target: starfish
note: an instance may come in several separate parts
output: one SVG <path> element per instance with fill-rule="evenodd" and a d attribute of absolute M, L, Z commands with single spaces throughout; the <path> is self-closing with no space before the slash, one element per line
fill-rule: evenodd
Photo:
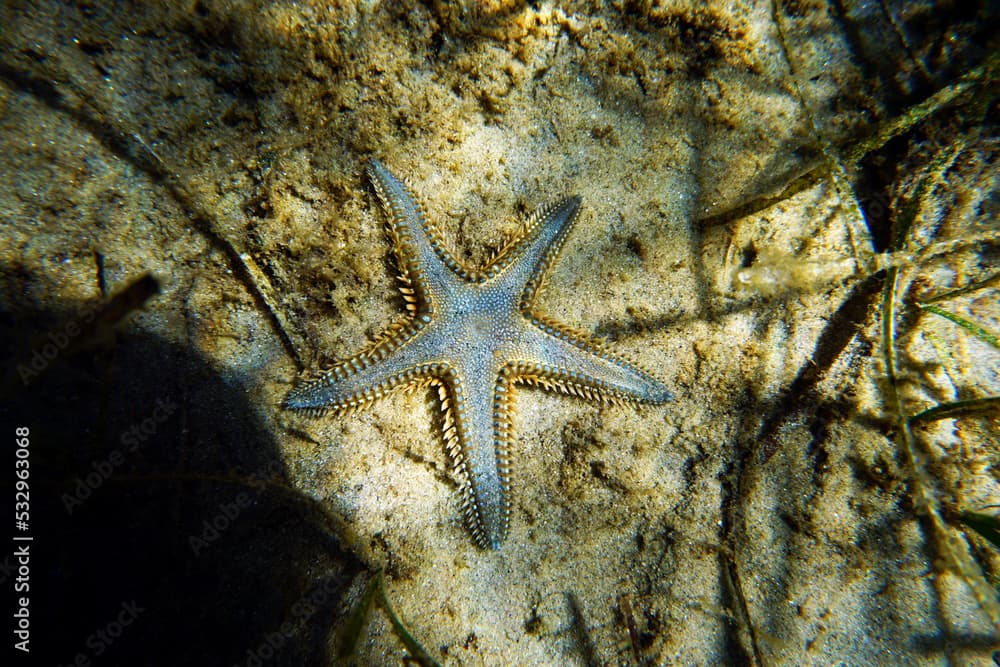
<path fill-rule="evenodd" d="M 317 378 L 300 383 L 286 396 L 285 407 L 320 414 L 327 410 L 348 411 L 372 402 L 398 386 L 435 386 L 443 411 L 443 437 L 461 483 L 464 522 L 479 547 L 499 549 L 510 524 L 514 390 L 516 384 L 528 384 L 596 401 L 661 404 L 673 398 L 665 384 L 589 336 L 532 311 L 532 304 L 543 289 L 547 270 L 553 265 L 582 203 L 576 195 L 538 211 L 527 222 L 522 233 L 479 270 L 467 268 L 455 258 L 405 185 L 378 161 L 372 160 L 367 171 L 376 193 L 391 220 L 388 226 L 400 272 L 400 288 L 409 313 L 387 329 L 367 350 L 340 362 Z"/>

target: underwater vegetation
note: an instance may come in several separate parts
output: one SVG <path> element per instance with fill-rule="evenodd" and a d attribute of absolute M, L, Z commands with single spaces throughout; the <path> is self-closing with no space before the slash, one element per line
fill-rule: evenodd
<path fill-rule="evenodd" d="M 960 385 L 969 374 L 969 362 L 997 369 L 1000 340 L 997 333 L 1000 275 L 994 249 L 1000 237 L 994 213 L 987 214 L 984 226 L 962 219 L 965 212 L 947 192 L 964 157 L 976 162 L 976 150 L 995 151 L 995 138 L 987 134 L 987 115 L 995 113 L 999 58 L 992 54 L 984 64 L 882 124 L 870 136 L 844 148 L 823 147 L 828 176 L 856 207 L 856 214 L 870 226 L 872 213 L 888 222 L 890 241 L 880 254 L 867 248 L 849 255 L 805 259 L 766 249 L 759 251 L 753 265 L 733 272 L 733 289 L 771 297 L 818 290 L 832 281 L 877 278 L 882 287 L 878 308 L 885 408 L 891 417 L 890 434 L 904 467 L 908 499 L 926 527 L 941 575 L 946 572 L 958 576 L 972 592 L 981 613 L 996 632 L 1000 632 L 1000 585 L 997 554 L 983 548 L 1000 549 L 1000 520 L 976 493 L 963 498 L 962 482 L 947 474 L 948 482 L 935 474 L 959 456 L 984 457 L 995 467 L 997 423 L 1000 418 L 1000 395 Z M 892 198 L 867 199 L 854 186 L 863 162 L 895 142 L 916 140 L 907 136 L 923 122 L 956 106 L 963 128 L 943 139 L 928 138 L 917 172 L 898 176 Z M 953 381 L 960 398 L 933 403 L 929 386 L 943 375 Z M 922 338 L 929 343 L 931 361 L 901 358 L 901 348 L 912 353 L 913 340 Z M 994 351 L 970 353 L 962 335 L 977 339 Z M 996 168 L 986 156 L 987 182 L 996 187 Z M 757 640 L 753 642 L 756 664 L 767 664 Z M 957 327 L 941 333 L 935 317 Z M 970 274 L 962 256 L 970 253 L 974 258 Z M 781 644 L 780 640 L 765 634 L 761 641 Z M 949 421 L 951 428 L 932 428 L 940 421 Z M 996 640 L 982 639 L 987 647 Z"/>

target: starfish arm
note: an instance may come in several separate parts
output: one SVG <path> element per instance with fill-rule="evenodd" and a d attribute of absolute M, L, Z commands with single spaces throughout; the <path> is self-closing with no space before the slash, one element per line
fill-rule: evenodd
<path fill-rule="evenodd" d="M 480 547 L 488 549 L 499 549 L 508 531 L 510 518 L 510 459 L 508 438 L 500 435 L 509 431 L 510 420 L 506 403 L 501 401 L 503 380 L 496 384 L 494 373 L 464 372 L 452 368 L 446 382 L 447 392 L 443 387 L 440 393 L 445 412 L 446 443 L 461 482 L 463 515 L 467 529 Z"/>
<path fill-rule="evenodd" d="M 583 334 L 541 318 L 532 318 L 533 335 L 526 336 L 525 357 L 517 362 L 515 374 L 523 381 L 589 399 L 661 404 L 673 400 L 673 395 L 664 383 L 626 358 L 614 354 L 603 345 Z"/>
<path fill-rule="evenodd" d="M 525 231 L 520 238 L 502 250 L 486 270 L 489 277 L 499 274 L 503 286 L 515 293 L 520 292 L 520 308 L 526 311 L 543 286 L 547 271 L 556 260 L 567 236 L 578 214 L 581 202 L 580 197 L 574 196 L 539 210 L 528 220 Z"/>
<path fill-rule="evenodd" d="M 378 399 L 392 389 L 401 385 L 428 381 L 447 372 L 448 365 L 440 360 L 431 359 L 424 346 L 419 344 L 420 335 L 430 318 L 425 315 L 411 321 L 405 321 L 387 331 L 371 349 L 340 362 L 317 378 L 300 383 L 287 396 L 284 402 L 285 408 L 320 412 L 327 409 L 344 410 L 355 408 Z"/>
<path fill-rule="evenodd" d="M 475 275 L 458 262 L 447 248 L 435 226 L 430 222 L 415 198 L 406 185 L 378 161 L 373 159 L 368 166 L 368 174 L 379 199 L 390 218 L 388 225 L 404 283 L 404 296 L 412 296 L 411 312 L 433 314 L 433 296 L 444 292 L 455 280 L 456 275 L 464 279 L 475 279 Z"/>

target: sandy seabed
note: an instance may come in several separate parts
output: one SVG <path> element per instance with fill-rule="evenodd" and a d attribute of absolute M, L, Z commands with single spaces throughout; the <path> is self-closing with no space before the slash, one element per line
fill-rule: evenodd
<path fill-rule="evenodd" d="M 199 2 L 5 2 L 0 10 L 0 217 L 6 418 L 32 428 L 36 541 L 34 651 L 51 665 L 91 659 L 102 664 L 331 664 L 343 644 L 342 627 L 374 573 L 384 571 L 386 596 L 415 639 L 442 665 L 993 665 L 998 621 L 976 595 L 1000 568 L 997 552 L 956 518 L 999 503 L 995 411 L 916 426 L 917 469 L 902 447 L 880 331 L 887 266 L 897 271 L 896 385 L 908 416 L 942 403 L 1000 395 L 1000 352 L 966 329 L 912 304 L 995 275 L 998 257 L 994 8 L 989 3 L 629 2 Z M 433 393 L 396 393 L 360 411 L 311 419 L 281 410 L 282 398 L 299 377 L 358 351 L 403 313 L 381 212 L 363 175 L 370 157 L 402 174 L 463 263 L 484 264 L 539 206 L 576 193 L 583 207 L 537 310 L 602 339 L 669 383 L 677 398 L 666 406 L 599 405 L 526 387 L 518 391 L 512 529 L 501 551 L 480 551 L 465 531 Z M 379 609 L 358 644 L 358 664 L 399 664 L 407 649 Z M 938 304 L 990 331 L 1000 328 L 995 282 Z M 125 627 L 116 620 L 125 603 L 139 610 Z M 901 220 L 912 221 L 905 239 L 893 241 Z"/>

